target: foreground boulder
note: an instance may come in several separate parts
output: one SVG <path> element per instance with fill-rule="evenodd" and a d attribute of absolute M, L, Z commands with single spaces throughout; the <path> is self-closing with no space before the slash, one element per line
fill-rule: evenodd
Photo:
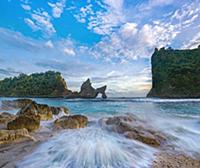
<path fill-rule="evenodd" d="M 39 129 L 40 125 L 40 120 L 41 118 L 38 111 L 38 107 L 36 103 L 32 102 L 32 103 L 28 105 L 23 108 L 18 112 L 18 116 L 12 121 L 7 124 L 7 129 L 12 130 L 20 129 L 25 128 L 29 131 L 34 131 L 38 129 Z"/>
<path fill-rule="evenodd" d="M 22 115 L 18 115 L 20 116 L 16 117 L 16 119 L 12 121 L 7 124 L 7 129 L 10 130 L 15 130 L 25 128 L 29 131 L 34 131 L 38 129 L 39 129 L 40 125 L 40 117 L 38 116 L 34 116 Z"/>
<path fill-rule="evenodd" d="M 75 129 L 82 128 L 86 127 L 88 122 L 88 118 L 86 116 L 80 115 L 73 115 L 69 116 L 64 116 L 56 120 L 54 123 L 56 127 L 56 128 L 71 129 Z"/>
<path fill-rule="evenodd" d="M 49 106 L 45 104 L 39 104 L 34 101 L 30 99 L 18 99 L 14 100 L 7 100 L 3 101 L 3 108 L 10 109 L 16 109 L 20 108 L 20 111 L 16 114 L 18 115 L 22 114 L 35 115 L 39 115 L 42 121 L 43 120 L 51 120 L 53 117 L 53 115 L 57 115 L 62 113 L 63 112 L 65 114 L 69 114 L 69 110 L 67 108 L 63 107 L 57 107 Z"/>
<path fill-rule="evenodd" d="M 4 144 L 8 144 L 13 142 L 14 141 L 19 141 L 24 139 L 35 140 L 34 138 L 30 136 L 28 130 L 24 128 L 23 129 L 13 130 L 0 130 L 0 145 Z"/>
<path fill-rule="evenodd" d="M 155 131 L 154 130 L 154 129 L 147 125 L 142 121 L 138 119 L 135 117 L 129 115 L 127 116 L 118 116 L 105 118 L 100 121 L 103 127 L 111 131 L 113 131 L 122 134 L 127 137 L 127 138 L 136 140 L 148 145 L 157 147 L 161 145 L 161 143 L 165 141 L 165 136 L 160 133 L 161 132 Z"/>

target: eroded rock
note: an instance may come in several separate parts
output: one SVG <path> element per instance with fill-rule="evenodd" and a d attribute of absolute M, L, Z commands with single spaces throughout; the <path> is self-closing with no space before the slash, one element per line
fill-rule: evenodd
<path fill-rule="evenodd" d="M 88 118 L 86 116 L 80 115 L 72 115 L 68 116 L 64 116 L 56 120 L 54 123 L 57 129 L 58 128 L 71 129 L 75 129 L 82 128 L 86 127 L 88 122 Z"/>
<path fill-rule="evenodd" d="M 4 144 L 8 144 L 13 142 L 16 141 L 25 140 L 23 139 L 36 140 L 31 136 L 30 135 L 27 129 L 23 128 L 24 129 L 10 130 L 0 130 L 0 145 Z"/>
<path fill-rule="evenodd" d="M 142 143 L 157 147 L 161 145 L 165 140 L 165 136 L 158 131 L 156 131 L 151 127 L 141 120 L 140 121 L 137 117 L 133 117 L 132 115 L 129 115 L 125 116 L 117 116 L 105 118 L 100 121 L 101 125 L 105 128 L 111 131 L 113 131 L 122 134 L 126 137 L 130 139 L 133 139 L 142 142 Z"/>
<path fill-rule="evenodd" d="M 1 113 L 0 114 L 0 124 L 5 124 L 9 122 L 10 121 L 14 120 L 16 117 L 15 115 L 5 112 Z"/>
<path fill-rule="evenodd" d="M 16 119 L 10 122 L 8 122 L 7 127 L 8 130 L 15 130 L 25 128 L 29 131 L 34 131 L 38 129 L 39 129 L 40 125 L 40 116 L 35 116 L 31 115 L 33 116 L 25 115 L 20 115 L 16 117 Z"/>

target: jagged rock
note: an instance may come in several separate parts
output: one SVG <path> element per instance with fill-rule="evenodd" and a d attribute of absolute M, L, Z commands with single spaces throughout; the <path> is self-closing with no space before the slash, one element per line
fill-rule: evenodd
<path fill-rule="evenodd" d="M 20 110 L 17 114 L 18 115 L 14 121 L 8 122 L 7 127 L 9 130 L 13 130 L 25 128 L 29 131 L 33 131 L 39 129 L 40 125 L 40 121 L 41 117 L 40 117 L 37 104 L 34 102 L 32 102 L 32 103 L 26 106 Z"/>
<path fill-rule="evenodd" d="M 0 130 L 0 145 L 5 144 L 12 143 L 12 142 L 21 140 L 26 139 L 32 140 L 36 141 L 35 140 L 32 136 L 31 137 L 27 129 L 23 128 L 24 129 L 10 130 Z"/>
<path fill-rule="evenodd" d="M 63 107 L 57 107 L 49 106 L 45 104 L 39 104 L 34 101 L 30 99 L 18 99 L 16 100 L 12 100 L 6 101 L 5 100 L 4 105 L 6 105 L 9 109 L 11 105 L 11 108 L 21 108 L 17 114 L 18 115 L 22 114 L 35 115 L 39 115 L 42 121 L 43 120 L 49 120 L 53 118 L 53 115 L 57 115 L 62 112 L 66 113 L 64 114 L 69 114 L 69 110 L 67 108 Z"/>
<path fill-rule="evenodd" d="M 0 124 L 5 124 L 9 122 L 10 121 L 14 120 L 16 117 L 15 115 L 5 112 L 1 113 L 0 114 Z"/>
<path fill-rule="evenodd" d="M 52 108 L 45 104 L 37 104 L 38 115 L 39 115 L 41 120 L 51 120 L 53 117 Z"/>
<path fill-rule="evenodd" d="M 90 79 L 88 79 L 82 84 L 80 93 L 79 94 L 81 98 L 96 98 L 100 92 L 102 94 L 102 98 L 107 98 L 106 93 L 105 95 L 106 86 L 104 86 L 100 88 L 94 89 L 91 84 Z"/>
<path fill-rule="evenodd" d="M 97 97 L 97 93 L 96 89 L 93 88 L 91 84 L 90 79 L 88 79 L 82 84 L 80 93 L 79 93 L 81 97 L 88 98 L 93 98 Z"/>
<path fill-rule="evenodd" d="M 165 140 L 165 136 L 159 132 L 157 131 L 156 131 L 144 122 L 136 117 L 134 117 L 131 115 L 126 116 L 117 116 L 105 118 L 100 121 L 101 125 L 105 128 L 111 131 L 113 131 L 122 134 L 126 137 L 130 139 L 133 139 L 142 142 L 142 143 L 157 147 L 161 145 Z"/>
<path fill-rule="evenodd" d="M 98 93 L 102 94 L 102 98 L 106 99 L 107 97 L 106 93 L 105 93 L 107 86 L 104 86 L 96 89 L 97 93 Z"/>
<path fill-rule="evenodd" d="M 80 115 L 72 115 L 70 116 L 64 116 L 58 119 L 54 122 L 56 127 L 57 128 L 72 129 L 74 129 L 83 128 L 87 126 L 88 120 L 86 116 Z"/>
<path fill-rule="evenodd" d="M 16 117 L 16 119 L 10 122 L 8 122 L 7 127 L 8 130 L 15 130 L 25 128 L 29 131 L 34 131 L 38 129 L 39 129 L 40 125 L 40 116 L 36 116 L 32 115 L 33 116 L 25 115 L 20 115 Z"/>
<path fill-rule="evenodd" d="M 1 106 L 3 107 L 0 107 L 4 110 L 16 109 L 25 107 L 27 105 L 33 102 L 31 99 L 17 99 L 15 100 L 4 100 L 3 99 L 2 104 Z"/>

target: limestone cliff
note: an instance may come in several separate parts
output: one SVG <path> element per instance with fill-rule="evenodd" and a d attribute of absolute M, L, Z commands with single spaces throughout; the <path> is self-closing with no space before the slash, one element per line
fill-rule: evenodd
<path fill-rule="evenodd" d="M 174 50 L 170 48 L 169 49 L 161 48 L 160 50 L 156 49 L 152 56 L 151 62 L 152 66 L 152 88 L 146 97 L 174 98 L 200 98 L 200 45 L 197 49 L 187 50 Z"/>

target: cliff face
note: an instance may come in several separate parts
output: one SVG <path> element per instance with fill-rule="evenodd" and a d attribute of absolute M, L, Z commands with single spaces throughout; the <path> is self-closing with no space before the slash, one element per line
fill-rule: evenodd
<path fill-rule="evenodd" d="M 165 49 L 163 48 L 159 50 L 155 48 L 155 51 L 153 55 L 151 60 L 152 66 L 152 88 L 146 97 L 174 98 L 200 98 L 200 45 L 197 49 L 187 50 L 181 50 Z"/>

